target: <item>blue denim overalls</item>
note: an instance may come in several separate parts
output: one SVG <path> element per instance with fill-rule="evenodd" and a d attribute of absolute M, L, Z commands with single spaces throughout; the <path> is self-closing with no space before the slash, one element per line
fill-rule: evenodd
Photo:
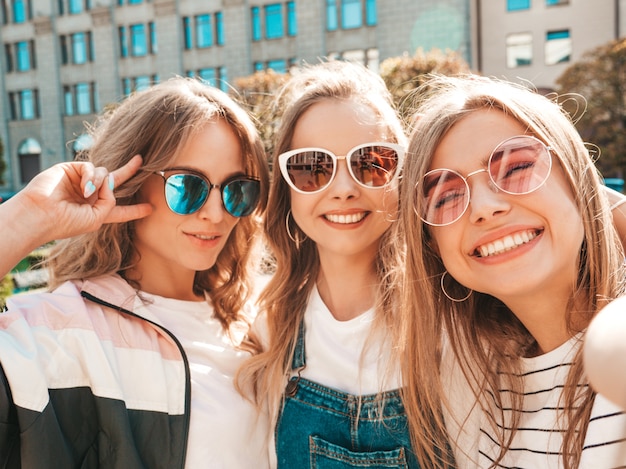
<path fill-rule="evenodd" d="M 292 377 L 287 385 L 285 401 L 275 432 L 278 468 L 314 469 L 375 468 L 420 468 L 416 458 L 411 451 L 410 440 L 404 408 L 398 390 L 376 394 L 357 396 L 341 392 L 300 377 L 299 373 L 305 366 L 304 323 L 301 323 L 291 367 L 299 374 Z M 384 406 L 380 405 L 384 398 Z"/>

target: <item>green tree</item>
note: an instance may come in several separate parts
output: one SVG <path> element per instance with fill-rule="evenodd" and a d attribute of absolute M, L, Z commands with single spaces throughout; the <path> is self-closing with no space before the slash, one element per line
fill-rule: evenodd
<path fill-rule="evenodd" d="M 598 146 L 600 155 L 597 161 L 597 166 L 605 177 L 624 177 L 624 169 L 626 165 L 626 74 L 626 39 L 619 39 L 600 46 L 585 53 L 580 60 L 568 67 L 557 80 L 557 89 L 562 105 L 572 116 L 578 130 L 585 141 Z"/>
<path fill-rule="evenodd" d="M 234 85 L 236 92 L 234 98 L 250 112 L 254 119 L 264 144 L 267 155 L 271 158 L 273 151 L 274 135 L 279 123 L 279 111 L 275 105 L 274 101 L 277 91 L 287 80 L 289 74 L 281 74 L 270 69 L 262 71 L 259 71 L 249 76 L 240 78 L 235 81 Z"/>
<path fill-rule="evenodd" d="M 385 59 L 380 65 L 380 73 L 391 93 L 402 118 L 409 125 L 413 116 L 413 110 L 419 101 L 419 95 L 414 91 L 428 80 L 428 74 L 433 73 L 445 75 L 453 75 L 470 72 L 470 68 L 466 61 L 457 53 L 452 51 L 443 51 L 436 49 L 426 52 L 420 48 L 413 56 L 406 55 Z"/>

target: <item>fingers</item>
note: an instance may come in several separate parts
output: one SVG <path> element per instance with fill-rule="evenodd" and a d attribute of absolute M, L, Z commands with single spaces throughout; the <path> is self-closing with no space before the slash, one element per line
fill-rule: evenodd
<path fill-rule="evenodd" d="M 104 223 L 121 223 L 142 218 L 148 216 L 152 211 L 152 206 L 147 203 L 141 203 L 139 204 L 124 206 L 116 206 L 111 210 L 106 218 L 105 217 Z"/>
<path fill-rule="evenodd" d="M 109 181 L 109 186 L 111 190 L 121 185 L 133 176 L 138 170 L 141 166 L 142 162 L 142 159 L 140 155 L 135 155 L 123 166 L 119 168 L 111 173 L 112 177 L 112 181 Z"/>

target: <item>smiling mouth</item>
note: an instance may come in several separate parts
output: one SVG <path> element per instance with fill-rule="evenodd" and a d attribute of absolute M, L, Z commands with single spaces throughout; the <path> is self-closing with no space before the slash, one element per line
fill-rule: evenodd
<path fill-rule="evenodd" d="M 351 224 L 359 222 L 367 216 L 367 212 L 359 212 L 361 213 L 347 214 L 328 214 L 324 215 L 324 218 L 333 223 L 342 224 Z"/>
<path fill-rule="evenodd" d="M 477 257 L 488 257 L 498 255 L 506 252 L 528 243 L 541 234 L 542 230 L 526 230 L 510 235 L 504 237 L 496 241 L 479 246 L 474 252 L 473 255 Z"/>
<path fill-rule="evenodd" d="M 212 236 L 202 235 L 194 234 L 196 235 L 192 235 L 192 236 L 201 240 L 212 240 L 217 239 L 217 236 Z"/>

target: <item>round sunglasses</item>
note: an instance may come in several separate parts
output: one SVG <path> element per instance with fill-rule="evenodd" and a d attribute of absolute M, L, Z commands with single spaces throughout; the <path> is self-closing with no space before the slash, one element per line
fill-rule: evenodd
<path fill-rule="evenodd" d="M 422 221 L 432 226 L 445 226 L 453 223 L 460 219 L 466 211 L 470 202 L 470 189 L 467 181 L 471 176 L 484 172 L 488 173 L 492 187 L 508 194 L 521 195 L 530 193 L 541 187 L 548 178 L 552 168 L 551 148 L 535 137 L 523 135 L 509 138 L 498 144 L 488 159 L 487 168 L 474 171 L 464 177 L 456 171 L 444 168 L 431 170 L 424 175 L 421 181 L 416 184 L 418 201 L 415 211 Z"/>
<path fill-rule="evenodd" d="M 204 205 L 212 189 L 219 189 L 223 206 L 227 213 L 235 217 L 242 217 L 250 215 L 256 207 L 260 198 L 260 181 L 252 177 L 237 175 L 226 180 L 221 184 L 213 184 L 202 174 L 191 173 L 178 170 L 166 170 L 154 172 L 163 178 L 165 182 L 165 196 L 166 202 L 171 211 L 180 215 L 188 215 L 196 212 Z"/>
<path fill-rule="evenodd" d="M 299 148 L 280 154 L 278 158 L 281 174 L 290 187 L 297 192 L 305 194 L 313 194 L 324 190 L 332 183 L 337 171 L 338 160 L 345 159 L 350 175 L 360 185 L 367 188 L 380 188 L 385 186 L 393 180 L 401 169 L 404 157 L 404 149 L 399 145 L 386 142 L 374 142 L 356 146 L 349 151 L 346 156 L 338 156 L 328 150 L 320 148 Z"/>

